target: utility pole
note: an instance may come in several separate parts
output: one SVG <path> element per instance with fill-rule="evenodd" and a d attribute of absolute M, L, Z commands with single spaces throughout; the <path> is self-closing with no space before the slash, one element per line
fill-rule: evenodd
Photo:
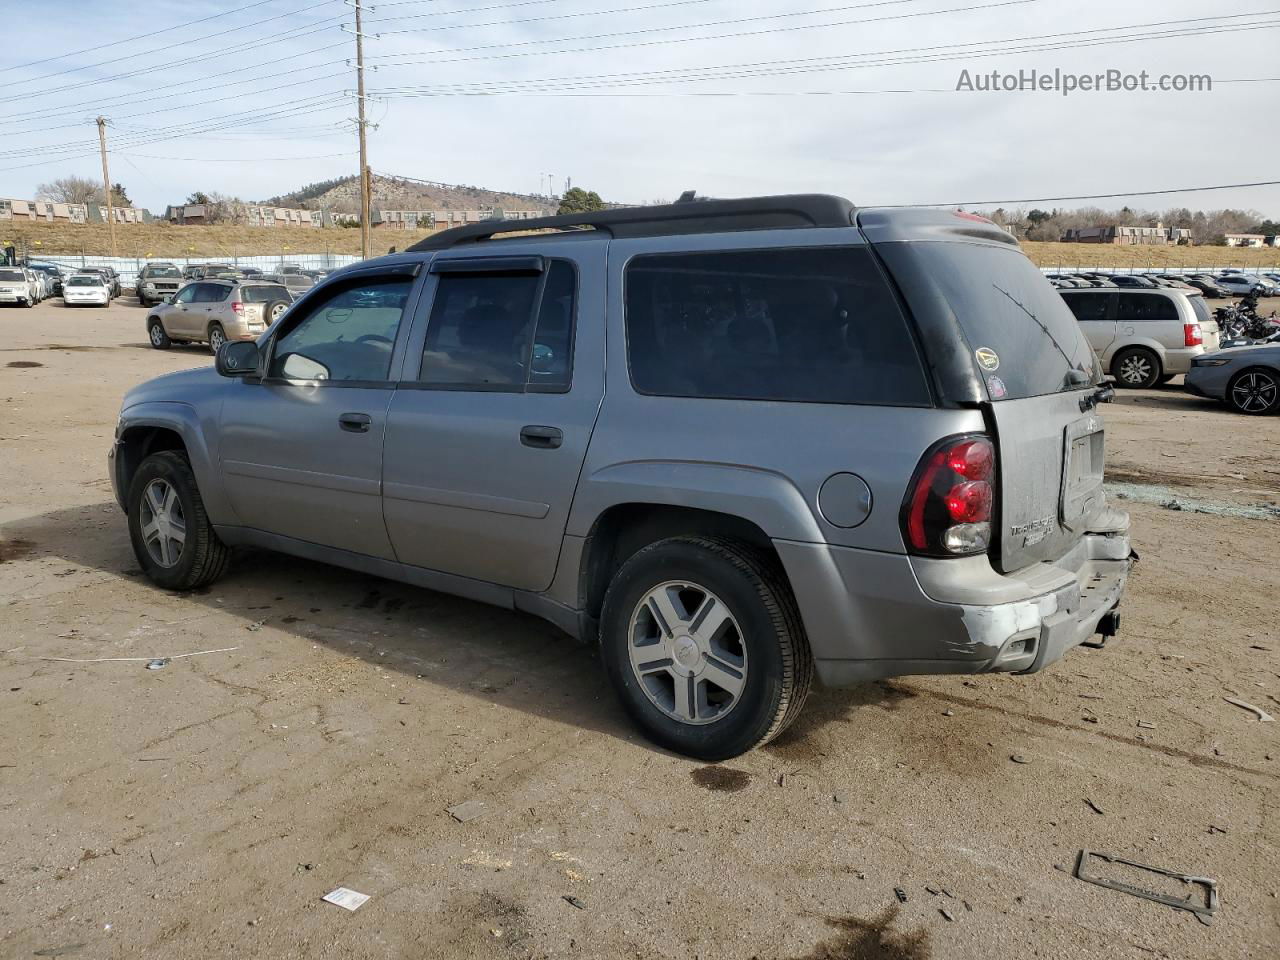
<path fill-rule="evenodd" d="M 358 132 L 361 193 L 361 243 L 362 259 L 369 258 L 369 240 L 371 195 L 371 179 L 369 175 L 366 136 L 365 73 L 363 54 L 362 9 L 362 0 L 353 0 L 355 15 L 355 33 L 357 64 Z"/>
<path fill-rule="evenodd" d="M 108 167 L 105 129 L 106 125 L 106 117 L 98 116 L 96 121 L 98 128 L 104 185 L 111 250 L 111 254 L 113 258 L 117 256 L 117 250 L 112 197 L 112 190 Z"/>

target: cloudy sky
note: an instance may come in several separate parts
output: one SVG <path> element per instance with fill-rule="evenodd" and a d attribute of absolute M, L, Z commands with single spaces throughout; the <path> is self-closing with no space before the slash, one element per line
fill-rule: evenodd
<path fill-rule="evenodd" d="M 1279 82 L 1274 64 L 1280 13 L 1262 0 L 859 0 L 376 0 L 366 16 L 371 165 L 376 172 L 531 193 L 547 190 L 546 173 L 626 203 L 671 199 L 687 188 L 712 196 L 808 191 L 841 193 L 861 205 L 1019 200 L 1274 180 Z M 132 3 L 47 0 L 29 45 L 6 43 L 0 78 L 0 196 L 31 197 L 40 182 L 71 173 L 100 179 L 95 116 L 109 117 L 112 179 L 124 183 L 134 201 L 157 211 L 198 189 L 260 199 L 310 182 L 356 172 L 354 76 L 351 7 L 340 0 L 147 0 Z M 957 92 L 960 76 L 1033 70 L 1088 75 L 1104 72 L 1210 75 L 1211 92 Z M 1250 207 L 1280 217 L 1280 186 L 1131 199 L 1134 206 Z"/>

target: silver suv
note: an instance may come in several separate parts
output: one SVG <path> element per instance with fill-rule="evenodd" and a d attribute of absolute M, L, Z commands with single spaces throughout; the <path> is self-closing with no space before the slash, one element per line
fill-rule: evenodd
<path fill-rule="evenodd" d="M 1172 289 L 1134 290 L 1077 289 L 1058 291 L 1078 320 L 1082 331 L 1104 366 L 1122 387 L 1149 388 L 1188 372 L 1195 358 L 1219 348 L 1219 329 L 1202 296 Z"/>
<path fill-rule="evenodd" d="M 217 579 L 237 544 L 272 549 L 536 614 L 600 647 L 609 678 L 630 715 L 655 742 L 705 760 L 728 758 L 772 739 L 798 715 L 814 676 L 835 687 L 901 674 L 1036 672 L 1096 635 L 1112 636 L 1131 561 L 1127 516 L 1103 501 L 1103 425 L 1095 405 L 1109 395 L 1093 352 L 1060 297 L 1002 229 L 969 214 L 857 209 L 838 197 L 811 195 L 682 203 L 522 221 L 489 221 L 442 232 L 401 253 L 354 265 L 327 277 L 256 341 L 226 343 L 212 369 L 177 372 L 134 388 L 124 399 L 109 468 L 140 565 L 157 585 L 183 591 Z"/>
<path fill-rule="evenodd" d="M 168 349 L 173 343 L 207 342 L 215 355 L 224 343 L 234 340 L 253 340 L 263 333 L 268 325 L 281 317 L 293 301 L 293 296 L 280 284 L 217 279 L 188 283 L 175 294 L 165 296 L 150 311 L 146 322 L 148 338 L 154 349 Z"/>

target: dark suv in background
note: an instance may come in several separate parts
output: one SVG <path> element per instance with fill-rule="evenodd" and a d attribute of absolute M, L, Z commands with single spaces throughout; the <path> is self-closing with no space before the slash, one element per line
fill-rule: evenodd
<path fill-rule="evenodd" d="M 628 713 L 656 742 L 697 757 L 722 760 L 772 739 L 798 716 L 813 677 L 836 687 L 899 674 L 1037 672 L 1095 634 L 1113 635 L 1131 561 L 1127 517 L 1103 499 L 1102 372 L 1071 311 L 1006 232 L 966 213 L 857 209 L 840 197 L 804 196 L 682 203 L 522 221 L 492 221 L 444 231 L 400 253 L 341 269 L 307 292 L 258 340 L 226 343 L 213 369 L 179 371 L 133 389 L 124 401 L 109 468 L 140 565 L 157 585 L 183 591 L 216 580 L 237 544 L 265 547 L 533 613 L 600 647 L 607 673 Z"/>

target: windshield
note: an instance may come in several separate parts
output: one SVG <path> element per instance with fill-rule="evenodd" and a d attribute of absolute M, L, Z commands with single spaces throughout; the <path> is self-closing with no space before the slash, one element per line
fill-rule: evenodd
<path fill-rule="evenodd" d="M 67 282 L 69 286 L 100 286 L 102 282 L 100 278 L 95 276 L 73 276 Z"/>
<path fill-rule="evenodd" d="M 291 303 L 292 297 L 283 286 L 262 284 L 260 285 L 241 286 L 240 293 L 242 301 L 249 303 L 265 303 L 275 300 L 280 300 Z"/>
<path fill-rule="evenodd" d="M 25 281 L 25 276 L 21 270 L 0 270 L 0 281 Z"/>
<path fill-rule="evenodd" d="M 181 274 L 176 267 L 168 266 L 153 266 L 146 269 L 146 276 L 149 278 L 172 278 L 176 279 L 181 278 Z"/>
<path fill-rule="evenodd" d="M 960 326 L 975 369 L 992 401 L 1011 400 L 1081 389 L 1101 382 L 1103 376 L 1095 355 L 1060 294 L 1022 252 L 1014 248 L 962 242 L 915 242 L 890 245 L 907 249 L 886 251 L 891 269 L 898 254 L 905 254 L 916 261 L 915 266 L 935 284 Z"/>

